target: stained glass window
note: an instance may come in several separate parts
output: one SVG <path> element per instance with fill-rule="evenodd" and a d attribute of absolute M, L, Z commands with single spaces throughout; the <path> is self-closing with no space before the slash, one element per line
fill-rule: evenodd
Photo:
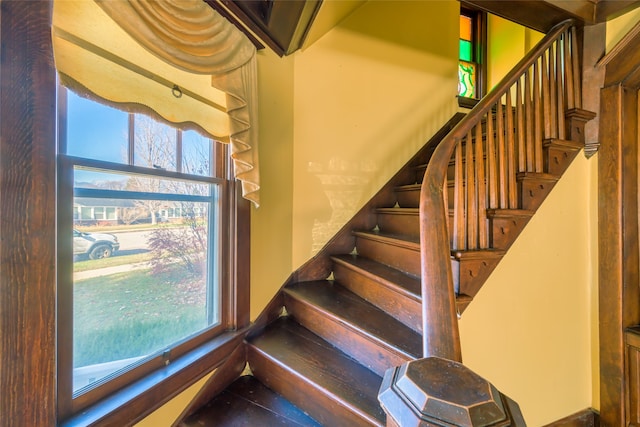
<path fill-rule="evenodd" d="M 458 79 L 458 95 L 462 97 L 474 98 L 477 97 L 477 61 L 474 54 L 474 17 L 462 13 L 460 17 L 459 56 Z"/>

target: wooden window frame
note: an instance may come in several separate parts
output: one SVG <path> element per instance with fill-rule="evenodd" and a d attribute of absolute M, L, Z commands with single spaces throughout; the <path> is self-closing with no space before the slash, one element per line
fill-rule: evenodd
<path fill-rule="evenodd" d="M 467 108 L 471 108 L 486 94 L 487 88 L 487 75 L 486 71 L 487 55 L 487 13 L 464 2 L 461 2 L 460 15 L 467 16 L 473 19 L 473 56 L 476 67 L 476 98 L 458 96 L 458 103 L 460 107 Z"/>
<path fill-rule="evenodd" d="M 233 167 L 226 144 L 214 144 L 215 150 L 211 167 L 214 175 L 222 171 L 224 179 L 217 179 L 220 190 L 220 216 L 221 220 L 219 249 L 221 253 L 220 266 L 222 271 L 220 281 L 222 303 L 221 324 L 171 349 L 179 356 L 168 359 L 167 354 L 159 355 L 81 395 L 74 397 L 72 390 L 72 349 L 58 344 L 58 374 L 57 395 L 59 424 L 63 426 L 96 425 L 128 425 L 139 421 L 193 383 L 220 365 L 233 349 L 240 345 L 249 323 L 250 252 L 250 203 L 241 197 L 241 187 L 232 175 Z M 71 236 L 66 231 L 72 224 L 73 205 L 63 201 L 73 200 L 73 165 L 79 162 L 65 155 L 59 155 L 58 168 L 57 223 L 58 247 L 71 247 Z M 62 289 L 62 284 L 72 282 L 71 263 L 59 258 L 56 266 L 59 286 L 57 321 L 59 340 L 68 340 L 72 330 L 68 325 L 72 325 L 72 296 L 69 289 Z M 58 115 L 58 139 L 66 140 L 66 98 L 63 91 L 58 91 L 59 111 L 64 113 Z M 83 164 L 91 163 L 98 167 L 107 162 L 82 160 Z M 135 171 L 140 167 L 121 165 L 119 169 Z"/>

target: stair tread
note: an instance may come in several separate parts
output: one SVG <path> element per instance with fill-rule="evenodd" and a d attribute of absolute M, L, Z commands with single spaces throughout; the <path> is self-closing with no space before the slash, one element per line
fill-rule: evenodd
<path fill-rule="evenodd" d="M 465 260 L 488 259 L 493 259 L 502 257 L 506 253 L 504 250 L 492 249 L 482 249 L 480 250 L 451 250 L 452 257 L 458 260 Z"/>
<path fill-rule="evenodd" d="M 559 180 L 559 177 L 555 175 L 547 173 L 535 172 L 519 172 L 516 176 L 518 180 L 522 181 L 523 180 L 535 180 L 555 182 Z"/>
<path fill-rule="evenodd" d="M 279 394 L 269 389 L 253 376 L 246 375 L 239 378 L 211 401 L 188 419 L 181 424 L 186 427 L 214 426 L 219 427 L 233 427 L 265 425 L 291 427 L 320 427 L 321 425 Z"/>
<path fill-rule="evenodd" d="M 377 400 L 377 392 L 383 379 L 288 317 L 281 317 L 267 327 L 263 333 L 250 341 L 250 345 L 272 360 L 290 370 L 299 378 L 303 378 L 306 383 L 322 390 L 340 400 L 342 404 L 378 422 L 384 422 L 385 415 Z"/>
<path fill-rule="evenodd" d="M 388 243 L 393 244 L 409 247 L 409 248 L 419 250 L 420 243 L 419 241 L 419 237 L 407 235 L 395 234 L 386 233 L 378 231 L 353 231 L 353 234 L 358 237 L 361 237 L 380 241 L 384 241 Z"/>
<path fill-rule="evenodd" d="M 530 217 L 534 215 L 535 211 L 531 210 L 521 209 L 487 209 L 487 216 L 490 218 L 498 218 L 521 217 Z"/>
<path fill-rule="evenodd" d="M 400 293 L 417 300 L 421 300 L 421 284 L 419 280 L 398 270 L 367 258 L 356 255 L 341 255 L 337 256 L 333 256 L 332 260 L 347 266 L 377 281 L 384 280 L 388 286 L 392 286 Z"/>
<path fill-rule="evenodd" d="M 583 148 L 584 148 L 584 144 L 578 141 L 569 140 L 561 139 L 549 139 L 544 141 L 543 140 L 543 145 L 546 149 L 546 147 L 555 147 L 562 148 L 567 150 L 571 150 L 578 151 Z"/>
<path fill-rule="evenodd" d="M 380 344 L 391 347 L 411 358 L 417 358 L 421 356 L 422 348 L 422 336 L 410 328 L 383 311 L 341 286 L 330 281 L 318 281 L 297 283 L 285 288 L 285 292 L 294 297 L 320 308 L 343 324 L 347 324 L 359 333 Z"/>
<path fill-rule="evenodd" d="M 376 208 L 377 213 L 387 214 L 408 215 L 419 215 L 419 208 L 401 207 L 388 207 L 384 208 Z"/>

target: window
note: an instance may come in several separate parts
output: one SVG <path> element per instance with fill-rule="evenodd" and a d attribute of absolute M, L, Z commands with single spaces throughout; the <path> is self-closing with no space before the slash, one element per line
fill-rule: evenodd
<path fill-rule="evenodd" d="M 460 15 L 459 57 L 458 74 L 458 96 L 462 99 L 478 99 L 484 95 L 485 87 L 485 74 L 482 66 L 486 62 L 484 46 L 486 46 L 486 13 L 464 7 L 462 7 Z"/>
<path fill-rule="evenodd" d="M 63 418 L 91 405 L 127 384 L 169 364 L 236 325 L 237 320 L 231 296 L 238 289 L 228 265 L 235 259 L 233 243 L 234 222 L 232 188 L 225 145 L 208 139 L 193 131 L 180 130 L 141 114 L 124 112 L 81 97 L 61 87 L 59 96 L 58 199 L 58 348 L 58 370 L 60 411 Z"/>

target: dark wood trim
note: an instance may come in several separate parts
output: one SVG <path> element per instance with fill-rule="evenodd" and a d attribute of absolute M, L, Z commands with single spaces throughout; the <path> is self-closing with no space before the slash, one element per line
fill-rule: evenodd
<path fill-rule="evenodd" d="M 594 410 L 589 408 L 556 421 L 546 425 L 543 427 L 600 427 L 600 421 L 599 414 Z"/>
<path fill-rule="evenodd" d="M 617 43 L 612 50 L 598 62 L 598 66 L 606 67 L 605 86 L 620 84 L 630 88 L 640 86 L 640 49 L 637 48 L 640 44 L 640 21 Z"/>
<path fill-rule="evenodd" d="M 244 343 L 240 343 L 223 364 L 221 364 L 206 382 L 201 389 L 177 418 L 171 426 L 174 427 L 181 425 L 181 422 L 203 407 L 238 378 L 239 378 L 247 364 L 246 347 Z"/>
<path fill-rule="evenodd" d="M 246 329 L 241 331 L 221 335 L 210 342 L 177 359 L 172 363 L 164 368 L 155 371 L 146 377 L 122 389 L 76 415 L 56 425 L 64 427 L 132 425 L 138 422 L 191 385 L 222 364 L 231 352 L 240 345 L 246 333 Z"/>
<path fill-rule="evenodd" d="M 56 424 L 55 317 L 55 178 L 55 94 L 56 80 L 52 54 L 50 27 L 51 23 L 51 3 L 47 1 L 1 1 L 0 6 L 0 38 L 2 45 L 0 52 L 0 237 L 0 391 L 0 424 L 9 425 L 52 426 Z"/>
<path fill-rule="evenodd" d="M 600 386 L 601 418 L 604 425 L 625 425 L 625 381 L 624 328 L 640 323 L 640 295 L 638 261 L 639 254 L 638 239 L 638 89 L 615 84 L 602 89 L 600 115 L 600 145 L 598 161 L 599 227 L 599 300 L 600 332 Z M 609 75 L 610 63 L 606 68 Z"/>

